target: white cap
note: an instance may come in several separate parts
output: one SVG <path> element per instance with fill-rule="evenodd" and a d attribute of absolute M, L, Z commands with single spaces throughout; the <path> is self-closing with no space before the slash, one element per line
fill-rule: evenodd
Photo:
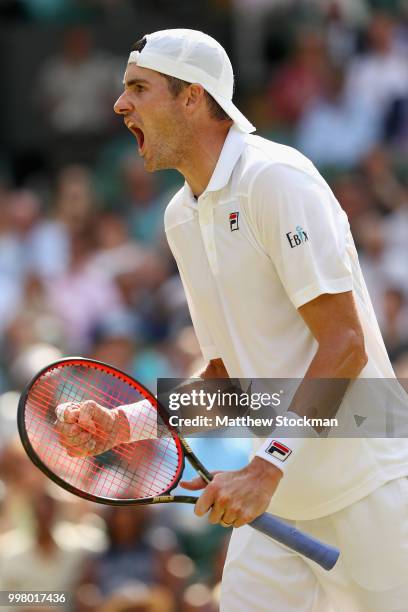
<path fill-rule="evenodd" d="M 199 83 L 210 94 L 229 116 L 240 130 L 247 133 L 252 133 L 256 129 L 232 102 L 234 83 L 233 69 L 227 54 L 223 47 L 213 38 L 199 31 L 187 29 L 168 29 L 145 35 L 146 43 L 141 51 L 134 51 L 130 53 L 128 63 L 134 63 L 141 67 L 151 69 L 180 79 L 190 83 Z"/>

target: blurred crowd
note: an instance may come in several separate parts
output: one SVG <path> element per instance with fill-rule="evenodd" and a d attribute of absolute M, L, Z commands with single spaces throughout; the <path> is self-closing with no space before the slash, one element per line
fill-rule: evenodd
<path fill-rule="evenodd" d="M 203 366 L 177 270 L 164 238 L 162 218 L 165 206 L 182 181 L 176 173 L 146 174 L 135 144 L 111 108 L 120 91 L 127 50 L 121 58 L 95 43 L 91 20 L 109 20 L 113 14 L 134 14 L 136 3 L 129 0 L 1 0 L 1 23 L 66 24 L 57 49 L 38 65 L 34 88 L 24 109 L 30 121 L 41 126 L 43 137 L 26 151 L 0 149 L 0 499 L 0 589 L 69 590 L 71 611 L 215 612 L 227 538 L 226 532 L 194 517 L 191 508 L 103 508 L 74 498 L 48 483 L 26 458 L 16 432 L 16 409 L 20 390 L 40 367 L 64 355 L 83 355 L 106 361 L 132 374 L 154 391 L 157 377 L 179 377 L 193 374 Z M 408 4 L 400 0 L 203 0 L 196 5 L 223 14 L 230 25 L 233 58 L 237 76 L 237 102 L 264 136 L 299 148 L 316 163 L 349 216 L 362 267 L 389 354 L 399 377 L 408 377 Z M 233 469 L 245 464 L 249 441 L 213 439 L 192 441 L 209 468 Z M 171 10 L 174 1 L 156 0 L 151 7 Z"/>

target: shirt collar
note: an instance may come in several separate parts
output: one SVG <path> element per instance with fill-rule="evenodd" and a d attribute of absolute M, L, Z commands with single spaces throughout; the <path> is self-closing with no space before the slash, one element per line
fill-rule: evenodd
<path fill-rule="evenodd" d="M 238 129 L 233 125 L 229 130 L 215 168 L 204 193 L 217 191 L 226 186 L 230 178 L 234 168 L 240 157 L 245 147 L 247 134 Z M 186 204 L 189 205 L 194 198 L 189 185 L 186 181 L 184 186 L 186 198 Z"/>

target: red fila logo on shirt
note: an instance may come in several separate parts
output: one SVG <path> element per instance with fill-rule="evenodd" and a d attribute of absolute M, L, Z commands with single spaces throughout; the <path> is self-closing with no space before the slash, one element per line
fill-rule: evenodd
<path fill-rule="evenodd" d="M 233 212 L 229 214 L 229 218 L 230 228 L 231 232 L 239 229 L 238 220 L 239 216 L 239 212 Z"/>
<path fill-rule="evenodd" d="M 283 462 L 287 459 L 292 452 L 292 450 L 285 445 L 278 441 L 277 440 L 273 440 L 270 446 L 266 450 L 267 453 Z"/>

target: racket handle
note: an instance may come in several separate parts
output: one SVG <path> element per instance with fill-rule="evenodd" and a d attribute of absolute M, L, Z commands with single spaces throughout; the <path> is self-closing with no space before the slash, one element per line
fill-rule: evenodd
<path fill-rule="evenodd" d="M 250 523 L 252 527 L 266 535 L 271 537 L 293 550 L 314 561 L 327 570 L 332 569 L 336 563 L 340 553 L 338 549 L 334 547 L 324 543 L 313 537 L 300 531 L 294 527 L 274 516 L 265 512 Z"/>

